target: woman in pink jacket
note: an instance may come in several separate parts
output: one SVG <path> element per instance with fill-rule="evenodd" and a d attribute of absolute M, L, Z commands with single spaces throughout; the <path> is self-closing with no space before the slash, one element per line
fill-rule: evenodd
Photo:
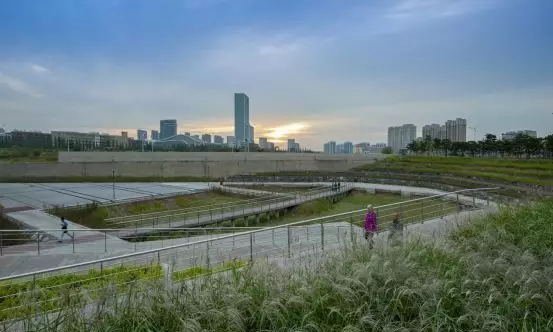
<path fill-rule="evenodd" d="M 367 208 L 367 212 L 365 218 L 364 226 L 365 234 L 365 238 L 369 243 L 369 248 L 373 248 L 374 241 L 373 240 L 374 234 L 378 231 L 377 216 L 375 211 L 372 205 L 368 205 Z"/>

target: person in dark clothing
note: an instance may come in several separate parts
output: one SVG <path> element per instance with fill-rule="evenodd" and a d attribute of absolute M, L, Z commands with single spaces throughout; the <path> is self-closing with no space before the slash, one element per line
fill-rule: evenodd
<path fill-rule="evenodd" d="M 388 241 L 389 241 L 391 245 L 396 245 L 401 243 L 403 238 L 403 225 L 400 220 L 400 213 L 396 213 L 390 226 Z"/>
<path fill-rule="evenodd" d="M 63 241 L 63 237 L 66 233 L 68 237 L 72 237 L 68 232 L 68 224 L 64 217 L 63 216 L 59 219 L 61 219 L 61 227 L 62 231 L 61 235 L 60 240 L 57 241 L 61 243 Z"/>

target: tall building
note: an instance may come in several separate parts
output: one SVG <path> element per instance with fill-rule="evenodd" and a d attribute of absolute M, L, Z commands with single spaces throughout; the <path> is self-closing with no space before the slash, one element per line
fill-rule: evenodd
<path fill-rule="evenodd" d="M 426 125 L 422 127 L 422 138 L 425 139 L 429 137 L 432 139 L 441 139 L 441 131 L 442 126 L 438 124 L 429 124 L 431 125 Z"/>
<path fill-rule="evenodd" d="M 501 139 L 505 141 L 509 141 L 514 139 L 519 135 L 525 135 L 536 138 L 537 136 L 537 132 L 533 130 L 520 130 L 516 131 L 511 131 L 504 133 L 501 134 Z"/>
<path fill-rule="evenodd" d="M 213 143 L 218 144 L 223 144 L 224 142 L 224 140 L 222 136 L 218 135 L 214 135 L 213 142 Z"/>
<path fill-rule="evenodd" d="M 334 141 L 330 141 L 324 144 L 324 153 L 329 154 L 336 154 L 336 142 Z"/>
<path fill-rule="evenodd" d="M 352 142 L 344 142 L 343 147 L 343 153 L 346 154 L 353 154 L 353 146 Z"/>
<path fill-rule="evenodd" d="M 247 143 L 253 143 L 253 138 L 254 130 L 249 121 L 249 100 L 248 96 L 244 93 L 234 93 L 234 114 L 235 126 L 234 124 L 235 133 L 234 137 L 237 145 L 243 146 Z"/>
<path fill-rule="evenodd" d="M 159 131 L 157 130 L 151 130 L 151 140 L 159 140 L 160 136 L 159 138 Z"/>
<path fill-rule="evenodd" d="M 127 131 L 123 131 L 122 130 L 121 135 L 124 139 L 128 139 L 128 133 Z"/>
<path fill-rule="evenodd" d="M 388 146 L 391 147 L 394 152 L 397 153 L 406 148 L 408 144 L 415 140 L 416 136 L 416 126 L 412 124 L 403 124 L 405 125 L 394 127 L 388 127 Z"/>
<path fill-rule="evenodd" d="M 211 135 L 209 134 L 203 134 L 201 137 L 203 143 L 210 144 L 211 144 Z"/>
<path fill-rule="evenodd" d="M 140 141 L 146 141 L 147 139 L 147 130 L 138 129 L 137 132 L 137 140 Z"/>
<path fill-rule="evenodd" d="M 466 142 L 466 128 L 467 126 L 466 119 L 458 118 L 455 120 L 450 120 L 446 121 L 445 127 L 446 131 L 446 138 L 452 142 Z"/>
<path fill-rule="evenodd" d="M 257 140 L 259 140 L 258 144 L 261 149 L 266 150 L 267 150 L 268 142 L 268 141 L 266 137 L 261 137 Z"/>
<path fill-rule="evenodd" d="M 231 146 L 235 146 L 236 145 L 236 141 L 234 136 L 227 136 L 227 145 Z"/>
<path fill-rule="evenodd" d="M 300 152 L 300 147 L 299 143 L 295 142 L 295 139 L 289 139 L 288 138 L 287 143 L 288 152 Z"/>
<path fill-rule="evenodd" d="M 169 119 L 165 120 L 161 120 L 160 123 L 160 139 L 162 140 L 177 135 L 177 120 L 173 119 Z"/>

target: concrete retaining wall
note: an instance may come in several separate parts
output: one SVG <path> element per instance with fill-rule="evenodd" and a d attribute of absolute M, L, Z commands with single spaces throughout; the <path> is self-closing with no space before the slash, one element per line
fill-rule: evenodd
<path fill-rule="evenodd" d="M 32 163 L 0 164 L 0 178 L 5 179 L 59 177 L 104 177 L 111 176 L 114 168 L 117 176 L 132 177 L 183 177 L 187 176 L 196 177 L 223 177 L 241 174 L 252 174 L 266 172 L 301 171 L 345 171 L 361 165 L 373 162 L 382 156 L 367 157 L 359 155 L 335 156 L 316 154 L 288 153 L 228 153 L 224 152 L 192 153 L 156 152 L 152 153 L 128 152 L 59 152 L 59 163 Z"/>

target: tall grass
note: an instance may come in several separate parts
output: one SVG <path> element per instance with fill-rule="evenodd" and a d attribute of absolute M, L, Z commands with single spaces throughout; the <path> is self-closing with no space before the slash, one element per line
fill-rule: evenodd
<path fill-rule="evenodd" d="M 445 241 L 434 243 L 412 242 L 403 246 L 370 250 L 362 244 L 329 256 L 316 264 L 304 263 L 283 268 L 276 265 L 257 263 L 239 272 L 203 278 L 193 283 L 186 283 L 171 291 L 157 290 L 149 292 L 146 297 L 130 293 L 116 305 L 101 307 L 98 314 L 86 317 L 76 308 L 63 312 L 58 323 L 34 327 L 49 330 L 84 331 L 355 331 L 551 331 L 553 327 L 553 239 L 552 235 L 553 201 L 546 201 L 525 207 L 505 209 L 496 215 L 474 222 Z"/>

